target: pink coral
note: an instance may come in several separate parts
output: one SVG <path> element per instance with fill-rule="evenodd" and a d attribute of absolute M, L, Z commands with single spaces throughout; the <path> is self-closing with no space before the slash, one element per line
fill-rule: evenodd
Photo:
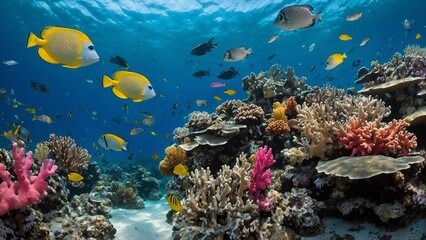
<path fill-rule="evenodd" d="M 50 176 L 56 171 L 57 167 L 51 159 L 46 159 L 42 165 L 38 176 L 33 176 L 30 170 L 33 162 L 31 150 L 25 157 L 25 152 L 23 148 L 19 149 L 16 142 L 12 145 L 12 156 L 14 160 L 14 168 L 17 178 L 17 183 L 14 183 L 10 178 L 10 173 L 5 168 L 4 164 L 0 164 L 0 177 L 3 181 L 0 185 L 0 216 L 13 209 L 18 209 L 30 205 L 40 203 L 41 199 L 47 195 L 46 188 L 47 190 L 48 185 L 45 179 Z"/>
<path fill-rule="evenodd" d="M 377 123 L 373 122 L 362 122 L 355 118 L 351 118 L 346 126 L 346 130 L 343 136 L 339 138 L 339 142 L 344 143 L 347 149 L 352 149 L 352 156 L 358 155 L 375 155 L 377 154 L 405 156 L 409 154 L 410 150 L 416 148 L 417 146 L 416 138 L 413 133 L 408 132 L 404 129 L 410 124 L 402 120 L 394 120 L 383 127 L 379 127 Z"/>
<path fill-rule="evenodd" d="M 273 157 L 272 153 L 272 149 L 266 146 L 259 149 L 256 153 L 256 158 L 254 166 L 250 173 L 251 177 L 248 187 L 250 196 L 256 203 L 262 211 L 270 211 L 274 199 L 266 197 L 263 192 L 272 182 L 272 176 L 271 169 L 268 168 L 276 162 Z"/>

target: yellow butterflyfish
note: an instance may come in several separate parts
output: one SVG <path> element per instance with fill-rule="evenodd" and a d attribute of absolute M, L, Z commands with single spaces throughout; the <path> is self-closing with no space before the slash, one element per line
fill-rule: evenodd
<path fill-rule="evenodd" d="M 45 61 L 52 64 L 61 64 L 65 67 L 70 68 L 77 68 L 95 63 L 100 59 L 94 48 L 94 46 L 90 39 L 81 31 L 69 28 L 55 27 L 45 27 L 41 33 L 41 38 L 38 38 L 34 33 L 30 33 L 27 40 L 27 48 L 37 46 L 39 46 L 38 55 Z"/>
<path fill-rule="evenodd" d="M 116 135 L 112 134 L 103 134 L 98 140 L 98 144 L 102 147 L 108 150 L 117 151 L 127 151 L 128 142 L 126 141 L 122 138 Z"/>
<path fill-rule="evenodd" d="M 172 210 L 180 212 L 184 210 L 183 206 L 181 204 L 179 199 L 176 195 L 172 194 L 166 197 L 166 201 L 167 201 L 169 205 Z"/>
<path fill-rule="evenodd" d="M 415 38 L 416 40 L 421 38 L 421 34 L 417 33 L 415 36 Z"/>
<path fill-rule="evenodd" d="M 342 63 L 345 58 L 347 58 L 346 54 L 345 53 L 341 54 L 337 53 L 332 55 L 327 59 L 325 70 L 329 70 L 333 69 Z"/>

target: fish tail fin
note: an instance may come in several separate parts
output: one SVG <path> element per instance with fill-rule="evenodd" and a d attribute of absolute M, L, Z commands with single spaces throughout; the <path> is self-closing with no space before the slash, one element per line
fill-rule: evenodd
<path fill-rule="evenodd" d="M 128 142 L 124 142 L 122 148 L 123 151 L 128 151 Z"/>
<path fill-rule="evenodd" d="M 347 58 L 347 55 L 345 53 L 341 56 L 344 58 Z"/>
<path fill-rule="evenodd" d="M 320 13 L 314 14 L 314 19 L 321 21 L 322 21 L 321 14 L 322 16 L 322 12 L 318 12 Z"/>
<path fill-rule="evenodd" d="M 253 52 L 251 47 L 247 50 L 248 54 L 249 55 L 253 53 Z"/>
<path fill-rule="evenodd" d="M 107 88 L 108 87 L 113 86 L 115 85 L 115 81 L 113 80 L 109 77 L 105 75 L 104 75 L 102 79 L 102 84 L 103 88 Z"/>
<path fill-rule="evenodd" d="M 38 38 L 36 35 L 31 32 L 30 32 L 27 38 L 27 40 L 26 47 L 29 48 L 34 46 L 41 45 L 42 41 L 42 39 Z"/>

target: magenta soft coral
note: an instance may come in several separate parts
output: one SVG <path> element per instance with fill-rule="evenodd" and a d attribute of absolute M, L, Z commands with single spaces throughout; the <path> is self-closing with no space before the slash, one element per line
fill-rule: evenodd
<path fill-rule="evenodd" d="M 417 147 L 416 137 L 411 133 L 404 129 L 410 124 L 402 120 L 394 120 L 383 127 L 379 127 L 376 123 L 370 122 L 364 123 L 355 118 L 351 118 L 346 128 L 346 131 L 343 136 L 339 138 L 339 142 L 344 143 L 347 149 L 352 149 L 352 156 L 359 155 L 372 155 L 379 154 L 401 156 L 409 155 L 410 150 Z"/>
<path fill-rule="evenodd" d="M 262 211 L 270 211 L 274 198 L 269 198 L 265 196 L 264 191 L 272 182 L 272 173 L 269 167 L 276 162 L 273 157 L 271 148 L 269 151 L 267 146 L 259 149 L 256 153 L 255 163 L 253 168 L 250 173 L 251 177 L 248 187 L 250 196 L 252 198 Z"/>
<path fill-rule="evenodd" d="M 0 216 L 13 209 L 18 209 L 30 205 L 40 203 L 42 197 L 48 196 L 46 192 L 48 185 L 45 179 L 50 176 L 56 171 L 57 167 L 51 159 L 46 159 L 42 165 L 38 176 L 33 176 L 30 170 L 33 162 L 31 150 L 25 157 L 25 152 L 23 148 L 19 149 L 16 143 L 13 143 L 12 148 L 12 156 L 14 160 L 14 168 L 17 178 L 17 183 L 14 183 L 10 178 L 10 173 L 5 168 L 4 164 L 0 164 L 0 177 L 3 181 L 0 185 Z"/>

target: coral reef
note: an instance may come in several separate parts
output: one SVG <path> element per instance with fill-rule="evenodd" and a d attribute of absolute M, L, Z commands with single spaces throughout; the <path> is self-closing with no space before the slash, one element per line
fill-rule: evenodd
<path fill-rule="evenodd" d="M 242 106 L 232 111 L 235 117 L 235 122 L 239 123 L 248 124 L 248 125 L 253 124 L 258 124 L 262 122 L 264 118 L 264 112 L 261 107 L 258 106 L 254 104 L 249 104 L 245 106 Z"/>
<path fill-rule="evenodd" d="M 165 176 L 174 176 L 173 170 L 175 166 L 179 164 L 184 162 L 187 158 L 186 153 L 186 151 L 180 147 L 175 145 L 171 145 L 165 149 L 165 158 L 161 161 L 159 165 L 159 169 L 162 175 Z"/>
<path fill-rule="evenodd" d="M 389 122 L 386 126 L 380 127 L 374 122 L 362 122 L 358 119 L 351 117 L 345 131 L 341 132 L 342 137 L 339 138 L 339 142 L 343 143 L 347 149 L 353 150 L 351 156 L 359 155 L 373 155 L 380 154 L 396 156 L 405 156 L 409 154 L 411 150 L 416 148 L 417 146 L 416 138 L 413 133 L 408 132 L 404 129 L 410 124 L 402 120 Z"/>
<path fill-rule="evenodd" d="M 266 197 L 264 192 L 268 186 L 272 184 L 272 175 L 270 167 L 276 162 L 272 155 L 272 150 L 266 146 L 261 148 L 256 152 L 256 156 L 254 166 L 250 173 L 250 181 L 248 185 L 249 195 L 259 207 L 263 211 L 268 211 L 271 209 L 274 199 Z"/>
<path fill-rule="evenodd" d="M 42 198 L 46 197 L 48 185 L 45 179 L 55 173 L 57 167 L 51 159 L 46 159 L 41 166 L 38 176 L 33 176 L 30 170 L 33 163 L 32 152 L 27 152 L 26 157 L 24 148 L 18 149 L 17 143 L 13 143 L 12 148 L 12 154 L 14 161 L 14 170 L 17 179 L 17 183 L 13 182 L 10 177 L 10 173 L 6 170 L 4 164 L 0 163 L 0 177 L 3 181 L 0 185 L 0 216 L 14 209 L 18 209 L 30 205 L 40 203 Z"/>
<path fill-rule="evenodd" d="M 75 142 L 72 138 L 68 137 L 57 136 L 54 134 L 50 134 L 50 140 L 46 143 L 49 147 L 54 157 L 58 162 L 59 171 L 63 172 L 65 175 L 71 172 L 83 173 L 87 168 L 91 157 L 87 150 L 77 146 Z"/>
<path fill-rule="evenodd" d="M 229 238 L 234 239 L 247 239 L 251 237 L 258 239 L 267 239 L 266 232 L 261 230 L 267 226 L 267 222 L 262 222 L 258 220 L 259 212 L 259 207 L 248 197 L 247 190 L 249 180 L 249 170 L 252 166 L 247 160 L 245 155 L 241 155 L 237 160 L 233 168 L 223 165 L 216 178 L 213 176 L 209 169 L 197 169 L 191 173 L 190 180 L 194 185 L 189 191 L 187 198 L 183 200 L 184 211 L 177 213 L 174 223 L 176 230 L 173 234 L 175 238 L 182 239 L 197 239 L 202 238 L 225 239 Z"/>

